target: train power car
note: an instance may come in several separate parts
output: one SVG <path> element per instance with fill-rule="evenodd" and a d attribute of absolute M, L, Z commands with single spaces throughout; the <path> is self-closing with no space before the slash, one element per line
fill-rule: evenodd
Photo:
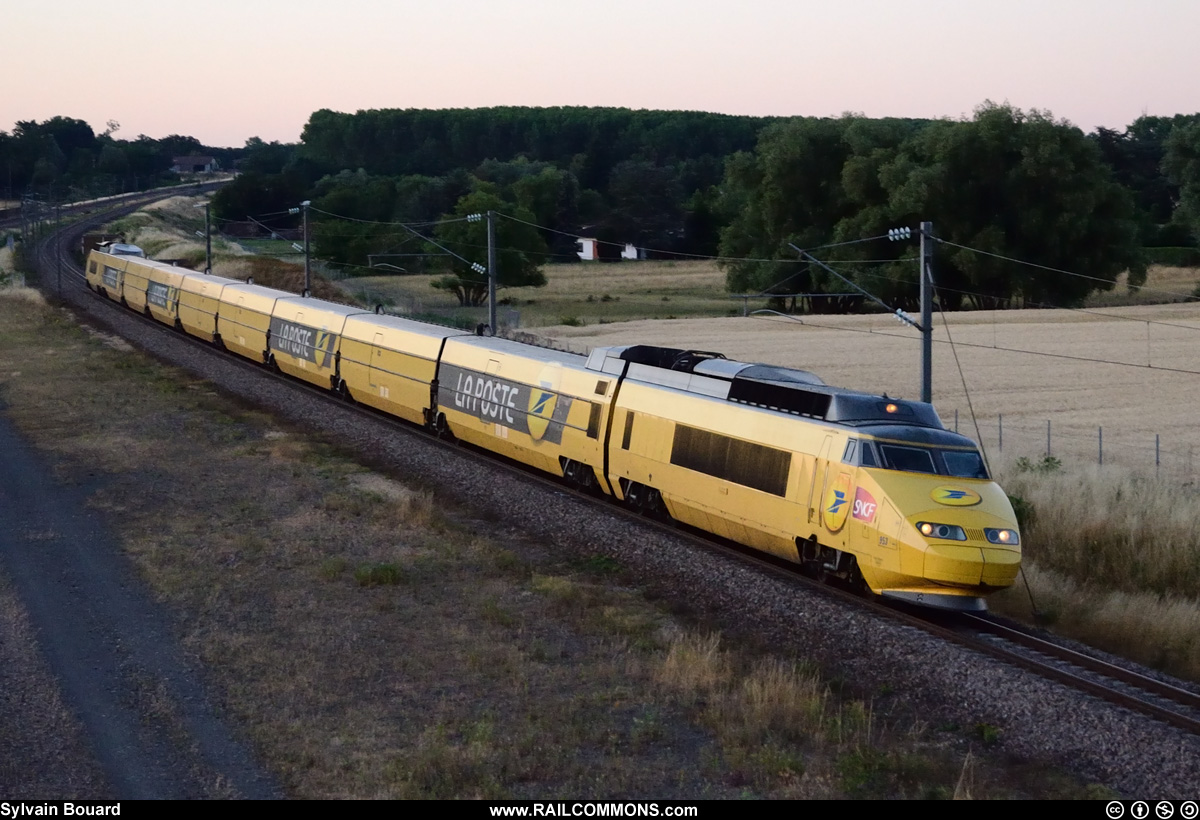
<path fill-rule="evenodd" d="M 1019 534 L 1009 498 L 989 477 L 978 448 L 967 438 L 945 430 L 932 406 L 828 386 L 806 371 L 736 362 L 693 351 L 637 346 L 593 350 L 587 367 L 620 378 L 609 445 L 609 480 L 617 495 L 638 506 L 662 509 L 680 521 L 812 567 L 819 573 L 861 583 L 885 597 L 952 609 L 984 609 L 983 595 L 1013 584 L 1020 563 Z"/>

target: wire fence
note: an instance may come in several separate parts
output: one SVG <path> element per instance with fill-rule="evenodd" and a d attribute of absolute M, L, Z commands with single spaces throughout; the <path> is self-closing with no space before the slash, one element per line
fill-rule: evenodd
<path fill-rule="evenodd" d="M 948 428 L 979 441 L 994 468 L 1009 465 L 1022 458 L 1036 465 L 1048 456 L 1068 465 L 1088 465 L 1123 468 L 1140 474 L 1191 483 L 1196 477 L 1196 448 L 1194 444 L 1180 444 L 1176 437 L 1150 432 L 1125 429 L 1117 426 L 1087 426 L 1077 421 L 1055 423 L 1054 419 L 1036 420 L 1025 416 L 997 414 L 977 418 L 978 433 L 968 414 L 954 409 L 952 416 L 942 418 Z"/>

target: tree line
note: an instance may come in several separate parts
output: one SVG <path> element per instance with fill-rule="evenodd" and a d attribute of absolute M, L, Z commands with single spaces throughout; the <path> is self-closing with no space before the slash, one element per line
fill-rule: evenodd
<path fill-rule="evenodd" d="M 537 284 L 542 261 L 574 261 L 574 234 L 650 249 L 651 255 L 694 254 L 773 260 L 727 263 L 727 287 L 736 292 L 828 294 L 846 292 L 846 284 L 816 265 L 798 263 L 793 246 L 812 249 L 930 220 L 946 243 L 938 252 L 938 276 L 946 306 L 1074 305 L 1126 269 L 1134 285 L 1144 280 L 1147 246 L 1194 245 L 1200 234 L 1200 116 L 1141 117 L 1122 132 L 1101 128 L 1089 135 L 1050 114 L 985 103 L 968 119 L 776 118 L 601 108 L 502 108 L 458 110 L 317 111 L 296 146 L 256 147 L 252 171 L 218 196 L 221 215 L 283 209 L 284 199 L 312 198 L 317 252 L 324 258 L 364 271 L 373 259 L 404 270 L 448 270 L 452 277 L 438 281 L 469 303 L 483 292 L 469 265 L 387 222 L 428 222 L 492 208 L 549 230 L 504 229 L 509 256 L 500 267 L 507 284 Z M 821 258 L 892 304 L 912 306 L 918 296 L 912 246 L 873 243 L 829 248 Z M 428 228 L 445 249 L 481 262 L 485 228 L 477 222 Z M 1080 279 L 1015 265 L 997 257 L 1015 257 L 1092 276 Z M 860 298 L 808 298 L 808 309 L 854 309 Z"/>
<path fill-rule="evenodd" d="M 59 117 L 44 123 L 19 123 L 12 135 L 0 133 L 0 156 L 18 189 L 55 180 L 60 185 L 160 176 L 171 155 L 210 153 L 243 173 L 214 200 L 218 218 L 234 220 L 273 214 L 278 226 L 297 224 L 285 211 L 308 199 L 317 255 L 356 272 L 382 263 L 390 270 L 445 272 L 439 283 L 469 303 L 482 293 L 469 262 L 483 262 L 484 226 L 477 222 L 432 223 L 493 209 L 516 219 L 501 221 L 503 284 L 537 284 L 545 261 L 575 261 L 575 235 L 595 236 L 617 248 L 628 241 L 660 257 L 682 253 L 773 260 L 728 262 L 727 285 L 735 292 L 834 294 L 847 288 L 819 266 L 798 263 L 793 246 L 809 249 L 840 271 L 892 303 L 906 306 L 917 298 L 913 246 L 875 242 L 815 250 L 930 219 L 940 239 L 938 278 L 948 307 L 1074 304 L 1125 269 L 1135 284 L 1145 275 L 1146 247 L 1195 245 L 1200 235 L 1200 115 L 1139 118 L 1122 132 L 1101 128 L 1089 134 L 1047 113 L 986 103 L 964 120 L 872 119 L 852 114 L 836 118 L 769 118 L 608 108 L 516 108 L 315 112 L 297 145 L 251 139 L 240 149 L 210 149 L 187 137 L 117 141 L 110 130 L 96 136 L 85 122 Z M 1087 280 L 1014 265 L 997 257 L 1015 257 L 1092 276 Z M 853 309 L 858 299 L 816 298 L 808 308 Z M 437 246 L 392 223 L 425 223 Z"/>
<path fill-rule="evenodd" d="M 18 121 L 11 132 L 0 131 L 0 191 L 5 199 L 15 200 L 29 195 L 51 202 L 71 201 L 147 189 L 177 181 L 178 176 L 171 171 L 174 157 L 192 155 L 214 156 L 225 167 L 232 167 L 242 150 L 206 147 L 193 137 L 176 135 L 155 139 L 142 135 L 130 140 L 116 138 L 120 123 L 109 121 L 100 135 L 85 121 L 69 117 L 57 116 L 42 122 Z"/>

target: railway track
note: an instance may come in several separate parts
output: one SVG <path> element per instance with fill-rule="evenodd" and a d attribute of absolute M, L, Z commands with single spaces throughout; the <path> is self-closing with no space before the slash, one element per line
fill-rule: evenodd
<path fill-rule="evenodd" d="M 731 556 L 822 595 L 832 596 L 886 618 L 899 621 L 946 640 L 1028 670 L 1040 676 L 1200 736 L 1200 695 L 1182 685 L 1165 681 L 1072 648 L 1017 625 L 1007 624 L 991 616 L 923 611 L 864 598 L 861 594 L 824 584 L 800 574 L 795 565 L 667 521 L 661 521 L 569 487 L 556 480 L 472 447 L 468 449 L 494 467 L 555 493 L 573 496 L 588 503 L 602 504 L 609 513 L 637 521 L 643 526 L 662 530 L 699 548 Z M 429 431 L 341 399 L 331 393 L 287 377 L 235 355 L 220 352 L 201 341 L 90 293 L 84 286 L 84 275 L 72 256 L 73 238 L 94 224 L 112 219 L 116 212 L 88 219 L 49 237 L 37 247 L 34 257 L 47 285 L 52 278 L 50 274 L 62 269 L 63 297 L 120 334 L 122 321 L 133 321 L 206 350 L 264 378 L 276 380 L 347 412 L 385 421 L 405 435 L 416 435 L 450 449 L 464 449 L 464 445 L 438 438 Z M 121 212 L 131 211 L 143 203 L 122 207 Z"/>

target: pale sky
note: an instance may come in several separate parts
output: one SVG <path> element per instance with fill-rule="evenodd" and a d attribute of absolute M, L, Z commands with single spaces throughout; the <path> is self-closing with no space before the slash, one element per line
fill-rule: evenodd
<path fill-rule="evenodd" d="M 1200 0 L 1008 0 L 990 3 L 944 0 L 609 0 L 601 3 L 576 0 L 214 0 L 176 5 L 157 0 L 5 0 L 0 12 L 1 131 L 17 122 L 61 115 L 85 119 L 100 133 L 110 118 L 120 123 L 119 137 L 189 135 L 213 146 L 242 146 L 248 137 L 294 142 L 313 110 L 569 105 L 701 110 L 735 114 L 833 116 L 852 110 L 869 116 L 962 117 L 986 99 L 1048 111 L 1089 131 L 1100 125 L 1121 130 L 1139 116 L 1200 112 Z"/>

